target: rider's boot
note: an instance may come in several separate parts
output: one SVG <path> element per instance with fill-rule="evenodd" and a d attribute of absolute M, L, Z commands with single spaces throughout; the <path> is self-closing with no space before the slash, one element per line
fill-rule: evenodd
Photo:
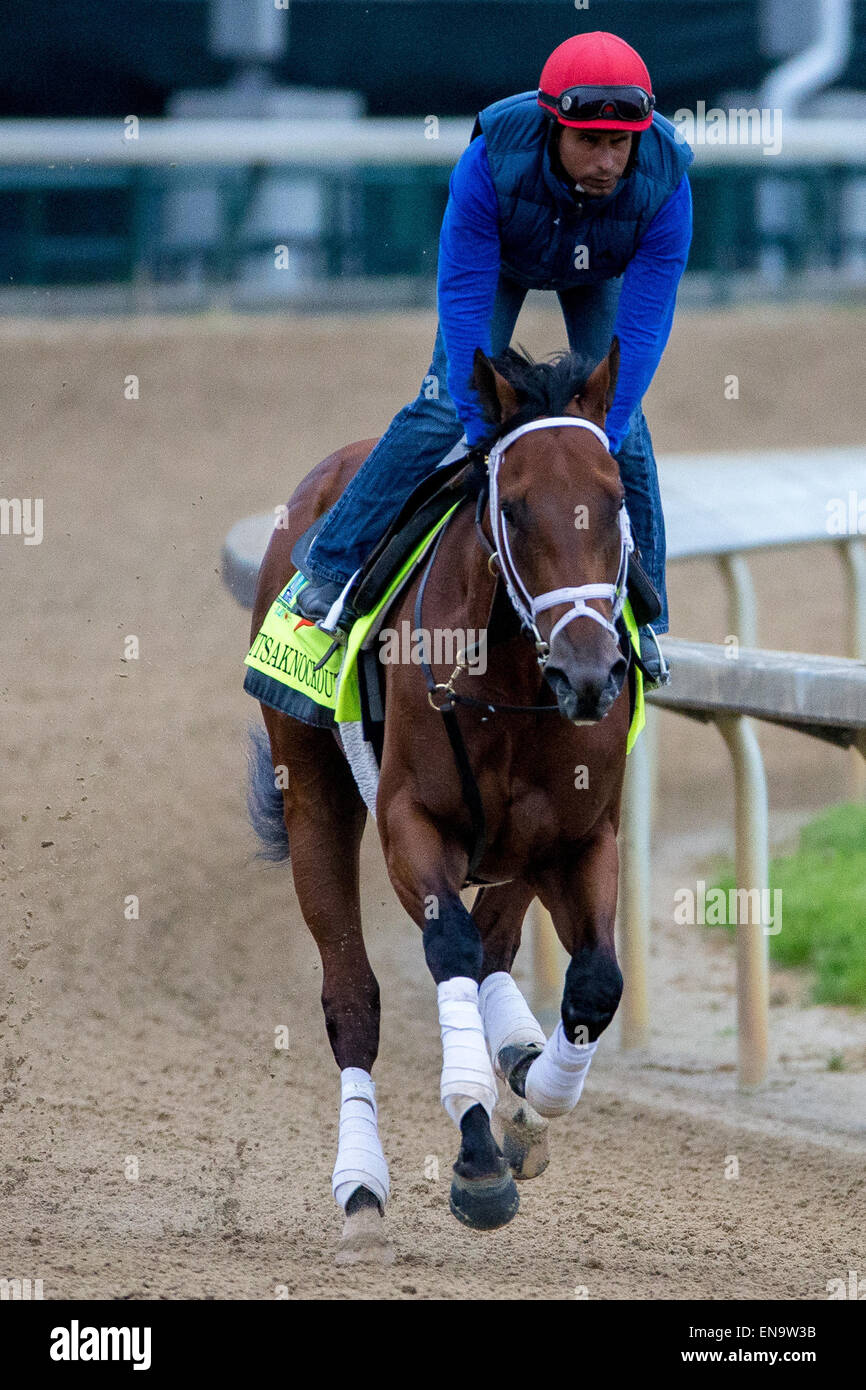
<path fill-rule="evenodd" d="M 648 691 L 669 684 L 671 678 L 669 667 L 661 650 L 654 630 L 648 625 L 639 628 L 641 662 L 644 668 L 644 690 Z"/>
<path fill-rule="evenodd" d="M 299 614 L 339 640 L 343 641 L 356 617 L 348 598 L 355 575 L 347 583 L 319 577 L 309 563 L 309 552 L 327 515 L 325 512 L 299 538 L 292 549 L 291 560 L 306 581 L 295 595 L 295 607 Z"/>
<path fill-rule="evenodd" d="M 331 580 L 308 579 L 295 596 L 295 607 L 299 614 L 316 624 L 324 631 L 335 636 L 339 633 L 348 633 L 356 616 L 346 595 L 347 587 Z"/>
<path fill-rule="evenodd" d="M 628 556 L 627 590 L 633 613 L 638 626 L 640 645 L 640 657 L 644 670 L 644 690 L 653 690 L 670 682 L 669 668 L 661 651 L 654 631 L 650 624 L 662 615 L 662 601 L 637 553 L 633 549 Z"/>

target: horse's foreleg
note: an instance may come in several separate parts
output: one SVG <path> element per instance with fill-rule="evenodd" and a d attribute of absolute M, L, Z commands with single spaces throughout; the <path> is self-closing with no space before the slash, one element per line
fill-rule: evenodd
<path fill-rule="evenodd" d="M 535 893 L 533 888 L 520 881 L 481 889 L 473 905 L 472 915 L 481 935 L 483 950 L 482 978 L 479 999 L 485 1032 L 497 1072 L 507 1081 L 511 1081 L 512 1072 L 518 1067 L 524 1075 L 530 1059 L 545 1045 L 545 1035 L 510 973 L 520 943 L 523 920 Z"/>
<path fill-rule="evenodd" d="M 378 1051 L 380 1010 L 379 988 L 368 959 L 362 935 L 359 896 L 359 848 L 367 813 L 341 752 L 330 734 L 276 718 L 271 723 L 275 766 L 282 762 L 290 770 L 285 802 L 294 883 L 301 910 L 319 949 L 323 970 L 322 1001 L 328 1038 L 342 1077 L 338 1151 L 332 1182 L 334 1197 L 347 1215 L 337 1262 L 364 1260 L 386 1261 L 394 1257 L 379 1227 L 389 1192 L 388 1168 L 379 1138 L 375 1088 L 371 1073 Z"/>
<path fill-rule="evenodd" d="M 439 1098 L 461 1132 L 461 1144 L 451 1189 L 451 1211 L 460 1221 L 476 1229 L 493 1229 L 509 1222 L 516 1213 L 520 1201 L 511 1173 L 491 1132 L 490 1119 L 497 1101 L 496 1083 L 486 1045 L 479 1003 L 479 985 L 483 968 L 483 950 L 478 927 L 460 900 L 459 889 L 466 872 L 466 853 L 443 839 L 438 830 L 416 807 L 400 806 L 395 799 L 380 824 L 390 875 L 402 904 L 422 929 L 425 958 L 436 985 L 443 1058 Z"/>
<path fill-rule="evenodd" d="M 483 976 L 478 997 L 485 1033 L 495 1069 L 507 1084 L 494 1112 L 493 1129 L 515 1178 L 526 1179 L 538 1176 L 550 1163 L 547 1125 L 524 1097 L 524 1083 L 528 1068 L 545 1046 L 546 1036 L 510 973 L 519 946 L 524 916 L 535 894 L 533 888 L 520 881 L 479 890 L 471 911 L 481 934 L 484 953 Z"/>
<path fill-rule="evenodd" d="M 616 909 L 618 860 L 615 828 L 606 820 L 592 839 L 576 851 L 570 848 L 539 880 L 539 893 L 571 958 L 566 974 L 560 1020 L 540 1056 L 531 1064 L 526 1075 L 525 1094 L 538 1113 L 550 1117 L 567 1113 L 577 1105 L 601 1032 L 609 1025 L 619 1004 L 623 983 L 615 952 L 614 929 Z"/>

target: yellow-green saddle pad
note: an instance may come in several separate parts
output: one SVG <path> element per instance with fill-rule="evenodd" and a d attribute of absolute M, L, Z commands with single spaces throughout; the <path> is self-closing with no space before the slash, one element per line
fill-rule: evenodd
<path fill-rule="evenodd" d="M 296 612 L 296 596 L 306 581 L 298 572 L 272 604 L 246 658 L 244 689 L 260 702 L 311 725 L 329 728 L 360 724 L 361 705 L 357 663 L 358 654 L 370 630 L 418 564 L 459 503 L 455 504 L 411 553 L 371 612 L 355 620 L 345 645 L 339 646 L 318 671 L 314 669 L 331 645 L 331 638 Z M 629 753 L 645 723 L 645 714 L 642 672 L 635 668 L 636 698 L 626 747 Z M 623 616 L 634 647 L 639 651 L 639 635 L 629 601 L 625 601 Z"/>

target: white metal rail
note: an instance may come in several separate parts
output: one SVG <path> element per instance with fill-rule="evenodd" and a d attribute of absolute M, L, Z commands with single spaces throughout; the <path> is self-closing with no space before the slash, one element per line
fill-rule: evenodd
<path fill-rule="evenodd" d="M 474 117 L 423 117 L 304 120 L 269 118 L 131 118 L 121 119 L 7 119 L 0 121 L 0 165 L 164 165 L 290 165 L 316 168 L 356 165 L 420 164 L 451 165 L 458 159 L 469 139 Z M 696 167 L 755 166 L 769 173 L 781 167 L 866 167 L 866 120 L 790 119 L 782 121 L 778 153 L 765 153 L 766 146 L 738 134 L 751 128 L 742 118 L 728 121 L 725 143 L 714 143 L 722 126 L 712 121 L 697 121 L 693 137 Z"/>

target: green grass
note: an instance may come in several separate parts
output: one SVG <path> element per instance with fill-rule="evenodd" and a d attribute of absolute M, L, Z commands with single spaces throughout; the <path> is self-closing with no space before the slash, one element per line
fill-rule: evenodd
<path fill-rule="evenodd" d="M 793 854 L 771 861 L 769 877 L 771 889 L 781 889 L 782 930 L 768 937 L 770 958 L 781 965 L 808 968 L 814 973 L 813 1000 L 818 1003 L 866 1008 L 866 803 L 835 806 L 801 829 L 799 846 Z M 717 886 L 727 891 L 736 884 L 732 872 L 719 879 Z"/>

